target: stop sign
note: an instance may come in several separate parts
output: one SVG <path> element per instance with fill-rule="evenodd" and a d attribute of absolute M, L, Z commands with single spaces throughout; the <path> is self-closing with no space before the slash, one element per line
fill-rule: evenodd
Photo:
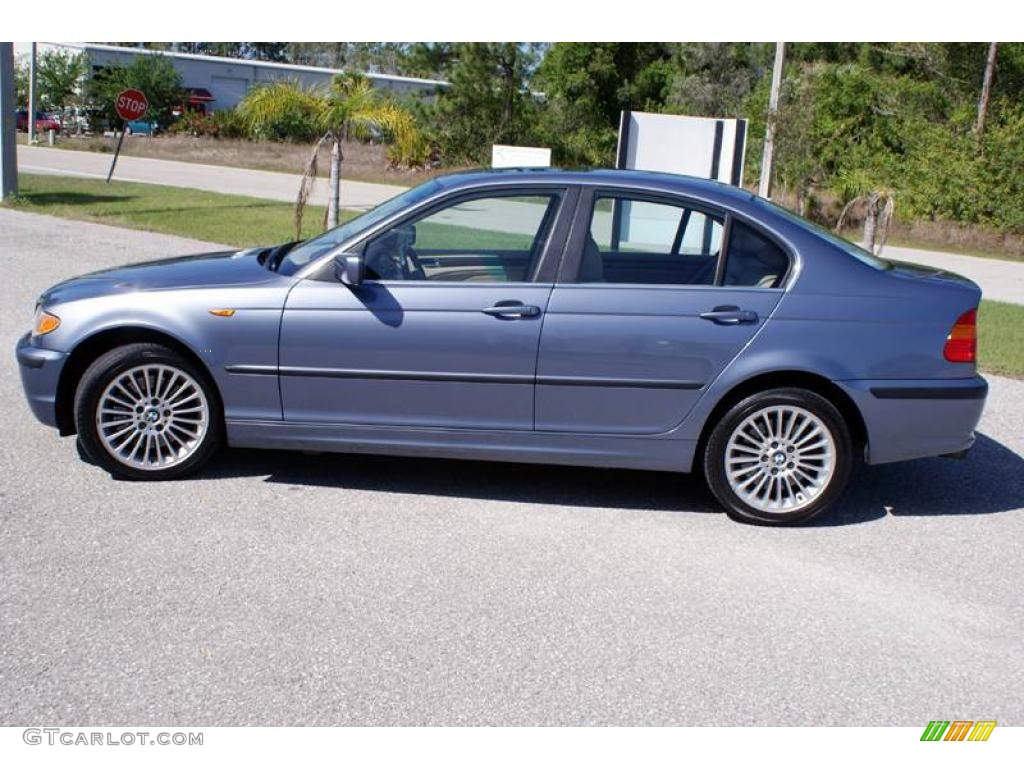
<path fill-rule="evenodd" d="M 115 101 L 115 109 L 117 113 L 123 120 L 128 121 L 136 120 L 143 116 L 148 108 L 148 101 L 145 95 L 141 91 L 134 89 L 126 89 L 118 94 Z"/>

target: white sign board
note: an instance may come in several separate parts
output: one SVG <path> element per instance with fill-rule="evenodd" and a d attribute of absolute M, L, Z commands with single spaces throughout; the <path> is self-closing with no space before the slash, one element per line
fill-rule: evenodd
<path fill-rule="evenodd" d="M 747 121 L 739 119 L 722 119 L 624 111 L 621 116 L 617 157 L 617 168 L 667 172 L 717 180 L 738 186 L 742 185 L 743 165 Z"/>
<path fill-rule="evenodd" d="M 550 148 L 529 147 L 505 145 L 492 145 L 492 168 L 551 167 L 551 152 Z"/>
<path fill-rule="evenodd" d="M 621 116 L 616 168 L 673 173 L 711 179 L 738 186 L 742 184 L 746 129 L 746 120 L 695 117 L 624 111 Z M 614 204 L 610 220 L 613 249 L 631 243 L 664 242 L 678 226 L 678 212 L 674 207 L 626 201 Z M 720 225 L 698 213 L 699 221 L 694 221 L 686 230 L 682 247 L 694 247 L 700 252 L 711 252 L 721 235 Z"/>

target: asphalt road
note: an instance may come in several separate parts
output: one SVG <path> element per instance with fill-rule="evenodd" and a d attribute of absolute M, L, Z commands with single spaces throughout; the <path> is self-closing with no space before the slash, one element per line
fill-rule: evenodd
<path fill-rule="evenodd" d="M 933 460 L 860 470 L 838 511 L 812 528 L 778 530 L 741 526 L 718 513 L 699 480 L 665 474 L 426 460 L 227 451 L 200 478 L 156 485 L 117 482 L 76 458 L 74 443 L 35 423 L 23 401 L 11 347 L 29 323 L 34 297 L 55 280 L 84 270 L 198 247 L 180 239 L 0 211 L 4 277 L 0 284 L 0 341 L 8 351 L 0 371 L 0 725 L 472 724 L 923 725 L 933 719 L 996 719 L 1002 726 L 1024 724 L 1024 383 L 995 378 L 977 447 L 965 461 Z"/>
<path fill-rule="evenodd" d="M 270 199 L 294 203 L 302 174 L 293 174 L 121 155 L 117 163 L 114 180 L 159 184 Z M 18 167 L 21 172 L 64 175 L 105 179 L 110 168 L 111 154 L 18 145 Z M 341 204 L 344 208 L 361 210 L 370 208 L 404 191 L 407 187 L 345 180 L 341 190 Z M 327 204 L 327 183 L 322 179 L 313 187 L 310 203 L 321 205 Z M 137 137 L 129 140 L 147 140 Z"/>
<path fill-rule="evenodd" d="M 299 186 L 300 175 L 128 156 L 118 159 L 116 178 L 120 180 L 169 185 L 293 202 Z M 887 246 L 883 255 L 890 258 L 925 264 L 961 274 L 978 283 L 987 299 L 1024 305 L 1024 264 L 1005 260 L 982 258 L 925 250 Z M 89 178 L 106 178 L 111 156 L 100 153 L 18 145 L 18 167 L 22 172 L 78 176 Z M 344 208 L 363 210 L 376 205 L 404 191 L 405 187 L 344 180 L 341 186 L 341 203 Z M 523 207 L 513 205 L 502 210 L 502 216 L 493 228 L 500 230 L 516 217 L 512 209 Z M 312 202 L 326 204 L 327 184 L 319 182 L 314 188 Z M 525 227 L 533 232 L 533 217 L 527 215 Z M 519 226 L 510 231 L 522 231 Z"/>

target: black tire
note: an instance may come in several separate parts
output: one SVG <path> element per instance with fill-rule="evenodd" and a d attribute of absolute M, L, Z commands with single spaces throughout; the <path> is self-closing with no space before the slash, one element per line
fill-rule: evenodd
<path fill-rule="evenodd" d="M 118 478 L 133 480 L 167 480 L 182 477 L 196 471 L 210 459 L 222 444 L 223 430 L 220 400 L 206 372 L 175 351 L 158 344 L 148 343 L 135 343 L 113 349 L 96 359 L 83 374 L 76 391 L 74 410 L 80 453 Z M 96 417 L 100 399 L 106 389 L 117 377 L 133 368 L 143 365 L 160 365 L 175 369 L 189 376 L 202 391 L 208 412 L 204 433 L 196 441 L 187 457 L 172 466 L 142 469 L 120 461 L 101 439 Z"/>
<path fill-rule="evenodd" d="M 80 459 L 86 463 L 94 465 L 97 463 L 90 453 L 85 441 L 79 433 L 76 438 L 76 450 Z"/>
<path fill-rule="evenodd" d="M 735 404 L 715 425 L 706 443 L 703 458 L 703 470 L 711 492 L 722 505 L 729 516 L 740 522 L 764 525 L 793 525 L 805 522 L 823 512 L 840 497 L 848 481 L 854 460 L 854 448 L 849 429 L 840 412 L 829 400 L 811 391 L 798 388 L 778 388 L 754 394 Z M 730 438 L 748 417 L 770 406 L 791 406 L 810 412 L 830 434 L 834 448 L 833 466 L 831 476 L 808 504 L 802 505 L 795 500 L 801 497 L 786 490 L 787 500 L 799 507 L 793 510 L 776 512 L 761 509 L 748 503 L 732 488 L 727 475 L 727 454 Z M 764 468 L 769 469 L 773 466 L 770 458 Z M 782 464 L 779 471 L 785 471 L 785 467 L 790 465 Z M 741 478 L 738 482 L 741 492 L 743 483 Z"/>

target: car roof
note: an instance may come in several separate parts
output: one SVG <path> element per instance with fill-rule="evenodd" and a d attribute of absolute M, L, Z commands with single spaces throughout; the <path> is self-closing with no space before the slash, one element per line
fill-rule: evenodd
<path fill-rule="evenodd" d="M 750 203 L 756 196 L 742 188 L 709 179 L 670 173 L 639 170 L 625 170 L 605 169 L 579 170 L 555 168 L 508 168 L 469 170 L 437 177 L 436 181 L 447 189 L 470 188 L 485 185 L 506 183 L 519 185 L 540 184 L 572 184 L 594 186 L 604 185 L 665 190 L 671 192 L 707 196 L 739 203 Z"/>

